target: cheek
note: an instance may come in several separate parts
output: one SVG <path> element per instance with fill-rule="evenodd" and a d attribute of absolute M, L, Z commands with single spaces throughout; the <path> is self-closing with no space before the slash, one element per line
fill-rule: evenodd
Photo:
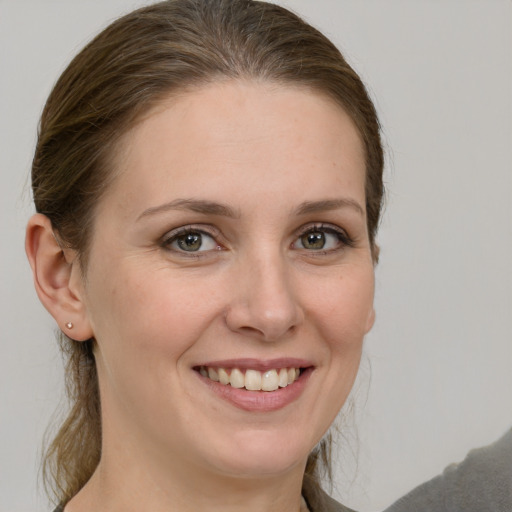
<path fill-rule="evenodd" d="M 155 269 L 143 272 L 135 268 L 121 265 L 108 275 L 103 274 L 91 283 L 91 322 L 100 351 L 109 362 L 116 362 L 122 360 L 125 367 L 157 364 L 162 358 L 178 360 L 194 343 L 199 337 L 213 314 L 214 305 L 210 297 L 198 300 L 198 290 L 186 279 L 172 279 L 167 269 Z"/>
<path fill-rule="evenodd" d="M 319 358 L 322 363 L 319 373 L 321 380 L 321 390 L 316 399 L 316 410 L 310 414 L 317 419 L 315 432 L 323 434 L 328 427 L 332 423 L 346 401 L 355 380 L 359 367 L 368 318 L 373 312 L 373 292 L 374 288 L 373 267 L 347 265 L 340 268 L 337 277 L 330 275 L 323 280 L 317 277 L 316 294 L 310 294 L 308 313 L 314 330 L 314 336 L 322 342 L 318 344 Z"/>
<path fill-rule="evenodd" d="M 373 316 L 374 277 L 373 268 L 355 267 L 349 272 L 341 271 L 339 277 L 328 279 L 317 288 L 318 292 L 311 297 L 310 306 L 313 315 L 317 320 L 317 325 L 322 331 L 323 335 L 329 342 L 333 350 L 346 352 L 352 350 L 360 351 L 363 339 L 368 330 L 369 324 Z"/>
<path fill-rule="evenodd" d="M 187 356 L 205 331 L 214 316 L 212 301 L 209 297 L 201 300 L 193 293 L 189 293 L 193 288 L 187 280 L 170 279 L 167 269 L 142 272 L 131 267 L 119 265 L 117 269 L 91 282 L 90 299 L 94 301 L 91 309 L 97 348 L 96 355 L 104 410 L 112 411 L 116 414 L 127 414 L 137 423 L 141 417 L 155 416 L 155 411 L 162 411 L 161 416 L 166 418 L 165 423 L 171 423 L 167 413 L 174 410 L 173 393 L 162 391 L 178 389 L 181 375 L 186 366 Z"/>

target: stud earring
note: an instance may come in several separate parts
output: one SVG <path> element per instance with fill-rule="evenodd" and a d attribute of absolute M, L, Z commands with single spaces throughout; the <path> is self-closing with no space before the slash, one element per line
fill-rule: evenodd
<path fill-rule="evenodd" d="M 73 324 L 72 322 L 68 322 L 65 324 L 66 328 L 71 329 L 73 328 Z"/>

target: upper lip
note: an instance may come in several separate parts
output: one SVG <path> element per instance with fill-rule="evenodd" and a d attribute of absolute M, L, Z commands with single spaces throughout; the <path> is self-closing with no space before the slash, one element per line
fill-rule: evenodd
<path fill-rule="evenodd" d="M 273 369 L 288 368 L 305 368 L 313 366 L 312 362 L 304 359 L 286 357 L 267 360 L 263 360 L 254 358 L 243 358 L 208 361 L 202 362 L 194 367 L 198 367 L 202 366 L 216 368 L 237 368 L 241 370 L 250 369 L 261 371 L 265 371 Z"/>

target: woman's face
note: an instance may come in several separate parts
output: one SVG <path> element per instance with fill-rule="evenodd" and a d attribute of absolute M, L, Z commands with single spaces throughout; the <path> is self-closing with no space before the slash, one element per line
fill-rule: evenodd
<path fill-rule="evenodd" d="M 275 475 L 303 466 L 308 454 L 328 428 L 350 391 L 359 365 L 363 338 L 373 324 L 374 271 L 366 224 L 365 199 L 365 167 L 362 143 L 350 118 L 333 101 L 304 89 L 246 82 L 231 82 L 206 86 L 160 105 L 123 137 L 115 163 L 119 175 L 98 206 L 88 267 L 82 290 L 90 327 L 97 342 L 96 353 L 102 401 L 104 452 L 137 458 L 140 465 L 151 459 L 184 472 L 193 467 L 226 475 Z"/>

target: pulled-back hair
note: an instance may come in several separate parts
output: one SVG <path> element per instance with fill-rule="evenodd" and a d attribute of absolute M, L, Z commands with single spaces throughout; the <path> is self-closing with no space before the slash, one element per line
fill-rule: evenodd
<path fill-rule="evenodd" d="M 376 257 L 375 236 L 381 211 L 383 156 L 378 121 L 375 109 L 361 80 L 334 45 L 322 34 L 289 11 L 276 5 L 250 0 L 168 0 L 135 11 L 118 19 L 92 40 L 72 61 L 57 82 L 47 101 L 41 119 L 32 170 L 33 193 L 36 209 L 50 219 L 56 235 L 62 244 L 77 251 L 83 274 L 87 272 L 87 256 L 98 204 L 116 173 L 112 163 L 117 140 L 149 109 L 163 99 L 191 88 L 218 81 L 243 79 L 303 87 L 330 97 L 348 113 L 359 132 L 365 150 L 366 166 L 366 205 L 368 230 L 371 246 Z M 94 339 L 78 343 L 61 334 L 61 346 L 66 362 L 67 391 L 70 402 L 69 414 L 47 451 L 44 463 L 45 480 L 59 503 L 65 503 L 83 487 L 98 465 L 101 454 L 101 411 L 96 367 L 93 353 Z M 328 443 L 324 440 L 309 457 L 305 473 L 315 478 L 322 463 L 328 464 Z"/>

